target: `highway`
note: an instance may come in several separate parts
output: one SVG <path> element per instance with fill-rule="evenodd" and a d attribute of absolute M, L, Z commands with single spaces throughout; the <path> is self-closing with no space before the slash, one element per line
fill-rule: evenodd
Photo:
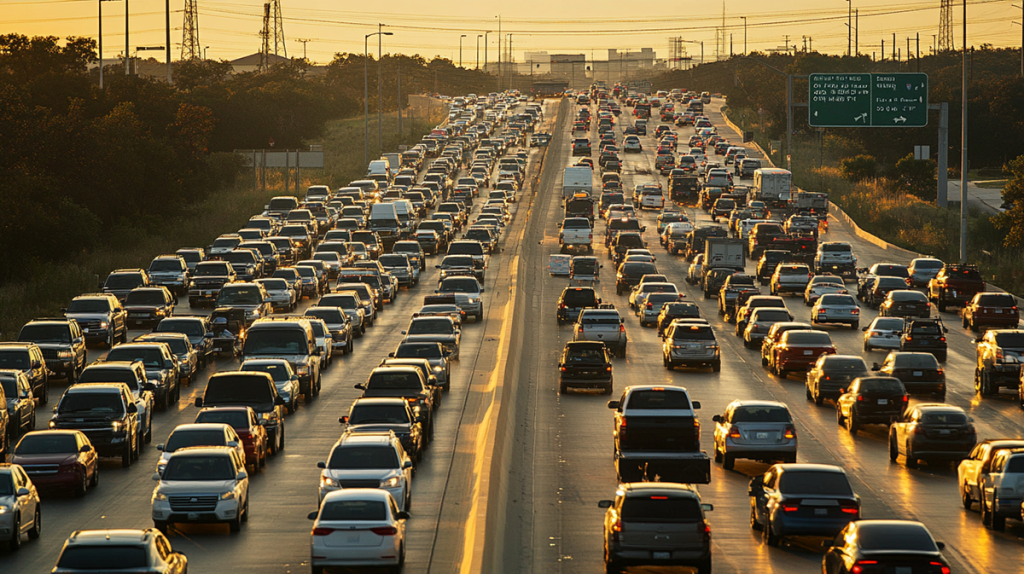
<path fill-rule="evenodd" d="M 606 407 L 609 396 L 585 392 L 557 393 L 557 357 L 573 333 L 571 325 L 556 326 L 555 303 L 569 279 L 547 275 L 548 255 L 558 252 L 562 168 L 572 162 L 568 132 L 575 107 L 566 101 L 547 100 L 543 131 L 558 132 L 548 148 L 531 148 L 527 183 L 501 240 L 504 251 L 491 257 L 487 274 L 484 320 L 464 327 L 461 359 L 453 369 L 453 384 L 438 413 L 436 436 L 414 478 L 405 573 L 468 571 L 469 558 L 485 543 L 496 549 L 503 573 L 603 573 L 601 500 L 613 497 L 616 485 L 612 456 L 612 413 Z M 746 349 L 716 312 L 716 304 L 684 282 L 687 262 L 658 248 L 654 211 L 643 211 L 646 236 L 660 268 L 702 311 L 714 327 L 722 347 L 722 371 L 662 368 L 661 341 L 653 328 L 641 328 L 627 306 L 627 295 L 614 294 L 614 269 L 601 245 L 604 222 L 595 224 L 595 253 L 605 262 L 598 288 L 605 303 L 613 303 L 627 319 L 628 357 L 615 360 L 615 399 L 628 384 L 684 385 L 701 404 L 702 448 L 711 450 L 714 415 L 734 399 L 770 399 L 788 403 L 798 429 L 799 461 L 836 464 L 846 468 L 863 503 L 863 518 L 919 519 L 943 542 L 954 573 L 1019 572 L 1024 525 L 1010 521 L 1002 534 L 983 529 L 978 512 L 961 509 L 953 465 L 926 465 L 914 471 L 888 462 L 885 428 L 871 425 L 854 436 L 836 425 L 832 403 L 817 407 L 805 399 L 802 376 L 774 377 L 761 367 L 758 352 Z M 324 460 L 341 431 L 337 420 L 361 392 L 354 389 L 402 338 L 400 332 L 436 283 L 437 271 L 430 266 L 417 287 L 403 290 L 363 338 L 356 340 L 354 355 L 339 357 L 324 374 L 322 395 L 286 419 L 287 448 L 268 462 L 265 472 L 252 478 L 252 519 L 235 535 L 225 526 L 182 526 L 171 531 L 172 545 L 189 556 L 191 572 L 289 573 L 308 570 L 310 524 L 305 515 L 316 508 L 317 461 Z M 14 554 L 0 549 L 0 572 L 38 573 L 50 571 L 65 539 L 74 529 L 150 528 L 151 477 L 159 455 L 155 448 L 177 424 L 192 422 L 197 411 L 192 405 L 212 372 L 238 368 L 237 360 L 220 360 L 188 389 L 175 409 L 156 415 L 153 442 L 130 469 L 120 469 L 120 461 L 104 460 L 100 487 L 83 498 L 46 497 L 43 503 L 43 535 Z M 766 547 L 749 526 L 748 479 L 769 466 L 741 459 L 732 472 L 713 463 L 711 484 L 700 487 L 703 500 L 715 506 L 709 517 L 713 535 L 714 568 L 717 573 L 820 573 L 822 550 L 814 540 L 788 540 L 779 548 Z M 1021 412 L 1011 395 L 981 400 L 973 391 L 974 335 L 961 327 L 954 313 L 942 314 L 949 329 L 948 402 L 965 408 L 976 423 L 979 439 L 1024 436 Z M 517 396 L 508 466 L 488 473 L 486 430 L 493 425 L 495 388 L 498 382 L 513 386 Z M 850 241 L 862 267 L 879 261 L 910 262 L 907 252 L 884 249 L 860 238 L 833 216 L 825 240 Z M 667 182 L 653 170 L 655 139 L 647 135 L 642 154 L 623 155 L 624 188 L 651 181 Z M 505 522 L 480 540 L 479 495 L 488 482 L 501 482 Z M 862 332 L 826 326 L 841 353 L 864 355 L 868 363 L 882 362 L 883 352 L 862 353 Z M 706 114 L 732 142 L 742 139 L 724 123 L 716 99 Z M 809 320 L 809 310 L 798 297 L 786 300 L 797 320 Z M 505 362 L 517 363 L 518 379 L 496 381 Z M 624 107 L 615 129 L 619 142 L 632 108 Z M 512 312 L 523 322 L 522 334 L 507 328 Z M 860 325 L 867 326 L 877 313 L 864 307 Z M 710 219 L 702 211 L 688 209 L 692 221 Z M 40 411 L 36 428 L 45 428 L 49 413 Z M 522 296 L 523 308 L 509 307 L 515 295 Z M 675 128 L 685 142 L 692 128 Z M 67 383 L 57 380 L 52 391 L 60 393 Z M 668 570 L 633 568 L 630 573 Z M 90 361 L 106 351 L 90 350 Z"/>

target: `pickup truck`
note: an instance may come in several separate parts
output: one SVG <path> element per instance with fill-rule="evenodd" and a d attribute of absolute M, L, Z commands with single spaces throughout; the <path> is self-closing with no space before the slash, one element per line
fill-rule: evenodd
<path fill-rule="evenodd" d="M 710 457 L 700 449 L 700 423 L 694 411 L 700 408 L 700 402 L 691 401 L 686 388 L 640 385 L 627 387 L 619 400 L 608 401 L 608 407 L 615 411 L 613 437 L 617 476 L 620 483 L 638 482 L 645 479 L 654 481 L 656 476 L 663 482 L 675 482 L 693 484 L 710 484 Z"/>
<path fill-rule="evenodd" d="M 936 305 L 939 312 L 944 312 L 947 306 L 965 306 L 977 293 L 986 291 L 986 286 L 979 269 L 976 265 L 946 264 L 936 277 L 928 283 L 927 292 L 930 300 Z"/>
<path fill-rule="evenodd" d="M 591 220 L 585 217 L 567 217 L 560 225 L 559 237 L 560 249 L 560 253 L 579 251 L 589 253 L 593 253 L 593 232 Z"/>
<path fill-rule="evenodd" d="M 785 249 L 774 245 L 775 238 L 787 235 L 786 234 L 781 224 L 772 222 L 767 222 L 763 223 L 758 223 L 749 233 L 749 240 L 748 252 L 751 258 L 759 258 L 762 253 L 768 249 Z"/>
<path fill-rule="evenodd" d="M 615 309 L 613 305 L 600 305 L 596 308 L 586 308 L 580 314 L 574 328 L 574 341 L 590 341 L 603 342 L 614 355 L 625 358 L 627 349 L 627 336 L 624 324 L 624 320 Z"/>
<path fill-rule="evenodd" d="M 856 277 L 857 271 L 856 265 L 857 259 L 853 252 L 850 244 L 846 242 L 824 242 L 819 244 L 814 259 L 814 268 L 816 274 L 830 273 L 844 278 L 849 277 Z"/>

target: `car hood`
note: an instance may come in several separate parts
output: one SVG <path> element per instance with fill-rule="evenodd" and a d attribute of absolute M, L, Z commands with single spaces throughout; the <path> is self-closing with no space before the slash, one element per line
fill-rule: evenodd
<path fill-rule="evenodd" d="M 64 315 L 70 319 L 74 319 L 79 322 L 95 320 L 100 321 L 105 321 L 109 319 L 110 315 L 109 313 L 68 313 Z"/>
<path fill-rule="evenodd" d="M 166 495 L 191 494 L 220 493 L 231 491 L 236 481 L 232 480 L 174 481 L 175 480 L 165 481 L 161 480 L 157 488 L 158 491 Z"/>

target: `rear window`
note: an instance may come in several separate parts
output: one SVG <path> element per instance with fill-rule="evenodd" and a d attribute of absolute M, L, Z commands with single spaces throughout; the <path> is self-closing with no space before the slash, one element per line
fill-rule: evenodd
<path fill-rule="evenodd" d="M 1024 474 L 1024 457 L 1020 456 L 1017 456 L 1010 459 L 1007 463 L 1004 469 L 1004 473 Z"/>
<path fill-rule="evenodd" d="M 584 325 L 610 324 L 617 325 L 621 322 L 621 320 L 618 314 L 605 313 L 585 314 L 580 318 L 580 322 Z"/>
<path fill-rule="evenodd" d="M 703 517 L 700 506 L 696 498 L 690 497 L 677 497 L 653 495 L 629 496 L 623 500 L 621 510 L 622 519 L 629 522 L 654 523 L 671 523 L 701 521 Z"/>
<path fill-rule="evenodd" d="M 388 445 L 379 446 L 344 446 L 334 449 L 327 465 L 329 469 L 359 470 L 374 469 L 391 469 L 398 468 L 399 464 L 398 457 L 393 446 Z"/>
<path fill-rule="evenodd" d="M 853 297 L 849 295 L 833 294 L 829 295 L 823 295 L 820 300 L 820 304 L 824 306 L 830 305 L 845 306 L 851 306 L 856 307 L 857 303 Z"/>
<path fill-rule="evenodd" d="M 690 402 L 686 392 L 663 389 L 665 390 L 641 390 L 632 392 L 629 396 L 627 406 L 630 409 L 690 409 Z"/>
<path fill-rule="evenodd" d="M 381 501 L 366 501 L 344 500 L 327 502 L 321 511 L 320 520 L 327 521 L 383 521 L 387 519 L 385 503 Z"/>
<path fill-rule="evenodd" d="M 824 361 L 823 367 L 831 371 L 855 370 L 862 371 L 867 371 L 867 366 L 863 359 L 859 358 L 852 358 L 829 356 Z"/>
<path fill-rule="evenodd" d="M 824 252 L 845 252 L 847 253 L 852 251 L 851 245 L 845 244 L 823 244 L 820 249 Z"/>
<path fill-rule="evenodd" d="M 1001 347 L 1019 348 L 1024 346 L 1024 333 L 1000 333 L 995 335 L 996 344 Z"/>
<path fill-rule="evenodd" d="M 1003 294 L 983 294 L 978 297 L 978 305 L 984 306 L 1007 307 L 1011 307 L 1017 304 L 1012 296 Z"/>
<path fill-rule="evenodd" d="M 705 326 L 692 325 L 677 327 L 674 332 L 674 340 L 715 340 L 714 332 L 711 327 Z"/>
<path fill-rule="evenodd" d="M 879 276 L 889 276 L 905 278 L 909 277 L 909 272 L 906 266 L 900 265 L 879 265 L 875 267 L 874 275 Z"/>
<path fill-rule="evenodd" d="M 924 294 L 916 291 L 904 290 L 900 290 L 898 291 L 894 291 L 890 293 L 890 299 L 894 301 L 905 302 L 912 302 L 917 301 L 926 302 L 927 298 Z"/>
<path fill-rule="evenodd" d="M 899 288 L 906 287 L 906 282 L 903 278 L 895 277 L 879 277 L 876 283 L 876 287 L 881 288 Z"/>
<path fill-rule="evenodd" d="M 82 545 L 84 546 L 66 546 L 57 563 L 58 568 L 73 570 L 104 570 L 143 569 L 148 566 L 147 550 L 141 546 Z"/>
<path fill-rule="evenodd" d="M 422 384 L 419 378 L 416 374 L 409 372 L 398 372 L 374 371 L 370 377 L 367 386 L 368 389 L 381 390 L 422 390 Z"/>
<path fill-rule="evenodd" d="M 563 292 L 563 302 L 568 305 L 576 306 L 585 304 L 589 305 L 594 303 L 596 299 L 593 289 L 568 289 Z"/>
<path fill-rule="evenodd" d="M 732 423 L 741 422 L 769 422 L 786 423 L 791 422 L 791 417 L 788 409 L 775 406 L 745 406 L 736 408 L 733 412 L 732 419 Z"/>
<path fill-rule="evenodd" d="M 895 368 L 938 368 L 939 365 L 934 355 L 927 353 L 914 353 L 912 354 L 896 354 L 894 357 L 894 364 Z"/>
<path fill-rule="evenodd" d="M 927 322 L 929 323 L 914 323 L 911 327 L 911 333 L 914 335 L 939 335 L 941 332 L 939 325 L 935 323 Z"/>
<path fill-rule="evenodd" d="M 769 310 L 757 310 L 754 320 L 755 322 L 772 321 L 787 321 L 791 320 L 789 312 L 784 310 L 776 310 L 773 309 Z"/>
<path fill-rule="evenodd" d="M 946 273 L 951 277 L 972 280 L 982 281 L 982 279 L 979 271 L 975 269 L 951 269 Z"/>
<path fill-rule="evenodd" d="M 657 274 L 657 266 L 652 263 L 633 262 L 631 263 L 625 263 L 622 267 L 622 274 L 634 277 L 639 277 L 645 274 Z"/>
<path fill-rule="evenodd" d="M 921 421 L 926 424 L 959 425 L 963 425 L 967 424 L 967 417 L 962 413 L 958 413 L 950 412 L 946 413 L 938 412 L 923 413 Z"/>
<path fill-rule="evenodd" d="M 852 496 L 852 489 L 845 474 L 837 472 L 805 471 L 790 471 L 782 473 L 779 488 L 781 492 L 789 494 L 799 494 L 845 496 Z"/>
<path fill-rule="evenodd" d="M 793 331 L 786 333 L 786 342 L 791 345 L 824 345 L 828 346 L 832 345 L 832 341 L 830 337 L 827 333 L 813 332 L 799 332 Z"/>
<path fill-rule="evenodd" d="M 911 551 L 934 552 L 938 550 L 931 536 L 923 526 L 912 524 L 879 524 L 858 528 L 857 533 L 857 538 L 862 549 L 876 551 Z"/>
<path fill-rule="evenodd" d="M 869 379 L 861 379 L 859 386 L 860 392 L 875 392 L 879 391 L 900 392 L 904 392 L 904 388 L 902 384 L 898 379 L 892 378 L 873 378 Z"/>

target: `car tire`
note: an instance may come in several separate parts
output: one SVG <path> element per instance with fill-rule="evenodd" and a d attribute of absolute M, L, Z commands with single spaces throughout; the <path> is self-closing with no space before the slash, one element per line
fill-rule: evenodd
<path fill-rule="evenodd" d="M 863 351 L 866 352 L 870 352 L 872 348 L 871 347 L 867 342 L 864 342 L 863 347 Z"/>
<path fill-rule="evenodd" d="M 733 470 L 735 462 L 735 455 L 727 453 L 722 453 L 722 463 L 723 469 L 728 470 Z"/>
<path fill-rule="evenodd" d="M 757 531 L 762 530 L 763 526 L 757 521 L 756 517 L 756 513 L 753 500 L 751 501 L 750 510 L 750 526 L 752 530 Z"/>
<path fill-rule="evenodd" d="M 49 389 L 48 377 L 43 384 L 43 391 L 39 399 L 39 403 L 42 405 L 46 405 L 48 403 Z"/>
<path fill-rule="evenodd" d="M 74 497 L 81 497 L 85 496 L 89 485 L 88 474 L 87 470 L 83 469 L 81 479 L 74 489 Z"/>
<path fill-rule="evenodd" d="M 890 434 L 889 441 L 889 459 L 891 463 L 897 463 L 899 453 L 898 452 L 897 442 L 896 438 L 894 434 Z"/>
<path fill-rule="evenodd" d="M 697 566 L 697 574 L 712 574 L 712 559 L 710 555 L 707 558 L 699 562 Z"/>
<path fill-rule="evenodd" d="M 605 385 L 603 392 L 606 394 L 611 395 L 613 392 L 613 384 L 614 383 L 610 382 Z"/>
<path fill-rule="evenodd" d="M 278 436 L 277 445 L 275 445 L 275 451 L 279 452 L 285 450 L 286 441 L 285 430 L 283 422 L 279 423 L 278 432 Z"/>
<path fill-rule="evenodd" d="M 126 444 L 122 453 L 121 460 L 123 468 L 129 468 L 133 459 L 133 450 L 130 444 Z"/>
<path fill-rule="evenodd" d="M 841 409 L 837 406 L 836 415 L 837 413 L 837 425 L 841 427 L 845 426 L 845 418 L 842 414 L 842 413 Z"/>
<path fill-rule="evenodd" d="M 42 528 L 41 509 L 39 504 L 37 503 L 35 510 L 32 528 L 27 533 L 30 540 L 36 540 L 40 538 Z M 1003 522 L 1005 525 L 1005 518 Z"/>
<path fill-rule="evenodd" d="M 995 513 L 990 511 L 990 518 L 991 530 L 1001 532 L 1005 530 L 1006 522 L 1006 517 Z M 998 489 L 994 493 L 994 495 L 998 493 Z M 30 535 L 31 538 L 31 532 Z"/>
<path fill-rule="evenodd" d="M 973 500 L 970 495 L 969 485 L 965 484 L 961 486 L 961 501 L 962 505 L 965 510 L 972 510 Z"/>
<path fill-rule="evenodd" d="M 853 330 L 855 331 L 859 329 L 859 322 L 854 322 L 852 323 L 851 324 L 851 330 Z"/>
<path fill-rule="evenodd" d="M 781 537 L 775 534 L 770 519 L 765 524 L 762 533 L 764 543 L 768 546 L 777 547 L 781 541 Z"/>
<path fill-rule="evenodd" d="M 559 394 L 563 395 L 568 393 L 568 388 L 567 384 L 563 382 L 559 382 Z"/>
<path fill-rule="evenodd" d="M 8 547 L 11 553 L 16 552 L 21 549 L 20 521 L 20 517 L 15 516 L 12 525 L 14 534 L 8 543 Z"/>
<path fill-rule="evenodd" d="M 905 452 L 906 452 L 906 467 L 914 469 L 918 468 L 918 460 L 913 453 L 911 446 L 908 441 Z"/>
<path fill-rule="evenodd" d="M 852 412 L 851 411 L 851 416 L 847 418 L 846 425 L 847 430 L 851 435 L 855 435 L 858 431 L 861 425 L 857 421 Z"/>
<path fill-rule="evenodd" d="M 820 406 L 822 406 L 824 401 L 824 397 L 819 393 L 821 392 L 814 393 L 816 392 L 812 392 L 812 394 L 815 405 Z"/>
<path fill-rule="evenodd" d="M 985 528 L 991 530 L 992 528 L 992 514 L 985 501 L 983 496 L 980 502 L 981 518 L 982 523 Z"/>
<path fill-rule="evenodd" d="M 721 371 L 721 361 L 716 361 L 712 363 L 712 371 L 716 373 Z"/>
<path fill-rule="evenodd" d="M 716 444 L 713 452 L 714 462 L 718 463 L 722 463 L 723 461 L 723 457 L 722 453 Z"/>

